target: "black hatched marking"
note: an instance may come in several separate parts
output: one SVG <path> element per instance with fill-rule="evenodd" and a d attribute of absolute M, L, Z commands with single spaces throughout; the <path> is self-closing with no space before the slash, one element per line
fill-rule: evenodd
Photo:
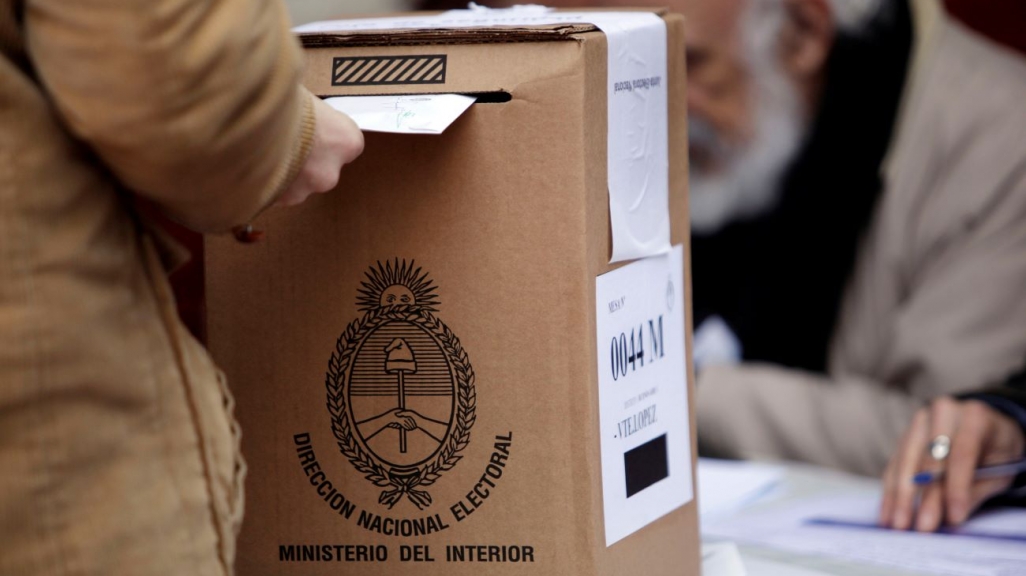
<path fill-rule="evenodd" d="M 411 56 L 337 57 L 333 59 L 332 86 L 400 85 L 423 84 L 444 84 L 446 80 L 447 62 L 447 55 L 418 55 Z"/>

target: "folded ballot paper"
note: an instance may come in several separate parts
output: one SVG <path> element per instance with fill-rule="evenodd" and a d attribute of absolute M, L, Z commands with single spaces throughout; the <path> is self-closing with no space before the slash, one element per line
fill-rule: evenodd
<path fill-rule="evenodd" d="M 247 576 L 621 576 L 699 576 L 701 559 L 694 481 L 693 389 L 690 385 L 686 106 L 683 16 L 661 12 L 473 12 L 320 23 L 297 30 L 305 48 L 304 86 L 352 116 L 367 132 L 365 154 L 344 169 L 340 189 L 288 210 L 267 211 L 258 222 L 267 239 L 246 246 L 230 238 L 211 238 L 206 245 L 208 345 L 234 385 L 248 466 L 246 523 L 238 540 L 238 572 Z M 389 132 L 431 133 L 430 138 Z"/>
<path fill-rule="evenodd" d="M 441 134 L 476 101 L 475 97 L 457 94 L 421 94 L 417 95 L 356 96 L 335 97 L 329 98 L 325 101 L 334 108 L 349 115 L 363 131 L 415 134 Z"/>

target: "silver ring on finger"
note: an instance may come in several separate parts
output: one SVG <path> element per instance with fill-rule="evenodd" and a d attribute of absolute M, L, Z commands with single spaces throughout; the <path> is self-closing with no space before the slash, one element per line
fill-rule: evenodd
<path fill-rule="evenodd" d="M 930 443 L 928 449 L 931 458 L 936 461 L 941 462 L 947 459 L 951 450 L 951 440 L 949 436 L 941 434 L 935 437 Z"/>

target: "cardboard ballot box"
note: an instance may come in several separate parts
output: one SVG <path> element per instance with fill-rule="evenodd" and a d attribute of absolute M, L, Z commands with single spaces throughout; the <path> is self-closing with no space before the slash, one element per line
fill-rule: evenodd
<path fill-rule="evenodd" d="M 226 238 L 208 240 L 206 255 L 209 346 L 236 394 L 248 471 L 246 515 L 237 553 L 238 574 L 457 575 L 698 575 L 700 560 L 693 472 L 695 450 L 690 370 L 687 181 L 683 18 L 661 14 L 666 33 L 666 75 L 645 80 L 609 78 L 611 32 L 586 22 L 507 26 L 455 25 L 398 31 L 332 30 L 306 35 L 306 85 L 317 95 L 458 93 L 482 96 L 440 136 L 368 133 L 364 156 L 345 169 L 338 189 L 294 209 L 270 210 L 256 225 L 267 232 L 262 242 L 245 245 Z M 668 196 L 660 209 L 669 224 L 671 252 L 609 264 L 618 233 L 610 220 L 620 216 L 610 199 L 611 98 L 660 86 L 666 93 Z M 345 76 L 346 66 L 381 67 L 376 75 Z"/>

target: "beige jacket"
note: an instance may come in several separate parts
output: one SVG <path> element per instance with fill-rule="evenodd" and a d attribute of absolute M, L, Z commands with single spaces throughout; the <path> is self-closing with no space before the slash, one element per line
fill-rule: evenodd
<path fill-rule="evenodd" d="M 302 165 L 313 134 L 311 98 L 297 87 L 299 54 L 281 4 L 271 0 L 0 0 L 0 575 L 221 575 L 230 573 L 241 507 L 241 467 L 226 395 L 207 354 L 179 323 L 153 238 L 131 209 L 129 190 L 153 201 L 175 218 L 198 230 L 222 230 L 246 221 L 272 201 Z"/>
<path fill-rule="evenodd" d="M 861 245 L 854 276 L 847 286 L 839 323 L 832 340 L 827 378 L 762 364 L 707 368 L 698 380 L 698 425 L 700 441 L 710 454 L 733 457 L 801 460 L 878 476 L 916 409 L 932 397 L 976 389 L 1001 380 L 1021 364 L 1026 352 L 1026 61 L 989 43 L 948 18 L 933 0 L 913 0 L 916 41 L 896 133 L 883 168 L 885 186 L 874 219 Z M 781 338 L 786 338 L 787 326 L 780 326 Z"/>

